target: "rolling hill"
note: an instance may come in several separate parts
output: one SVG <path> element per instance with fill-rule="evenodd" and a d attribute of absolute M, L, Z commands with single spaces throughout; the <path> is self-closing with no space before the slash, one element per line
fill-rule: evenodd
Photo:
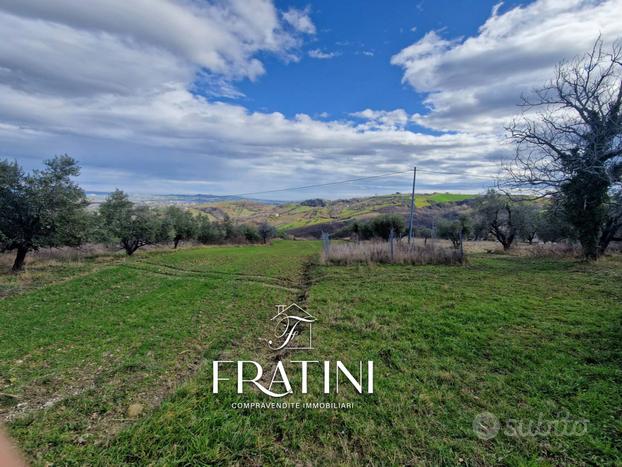
<path fill-rule="evenodd" d="M 202 213 L 217 221 L 221 221 L 227 216 L 239 223 L 258 223 L 266 221 L 277 227 L 280 231 L 302 236 L 317 236 L 322 230 L 332 232 L 340 228 L 347 223 L 356 219 L 368 219 L 381 214 L 395 214 L 408 216 L 410 209 L 410 194 L 394 193 L 396 194 L 336 200 L 313 199 L 300 202 L 293 202 L 278 204 L 268 204 L 254 200 L 236 200 L 193 204 L 188 208 L 197 213 Z M 416 194 L 416 216 L 418 225 L 431 226 L 435 219 L 467 208 L 478 195 L 466 194 L 432 193 L 432 194 Z"/>

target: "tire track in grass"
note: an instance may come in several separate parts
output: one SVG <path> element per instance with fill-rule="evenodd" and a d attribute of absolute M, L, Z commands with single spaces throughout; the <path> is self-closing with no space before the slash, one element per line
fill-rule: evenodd
<path fill-rule="evenodd" d="M 261 309 L 266 310 L 274 304 L 307 296 L 307 292 L 299 287 L 307 286 L 309 274 L 305 270 L 309 256 L 305 251 L 275 251 L 274 260 L 286 258 L 286 263 L 274 270 L 282 277 L 219 271 L 201 271 L 170 266 L 132 258 L 118 265 L 119 271 L 126 270 L 128 275 L 134 272 L 136 280 L 147 285 L 166 279 L 181 284 L 188 282 L 211 282 L 214 286 L 203 287 L 197 296 L 211 297 L 208 305 L 201 306 L 201 312 L 196 315 L 201 332 L 188 338 L 176 356 L 160 368 L 166 373 L 157 374 L 149 387 L 143 385 L 150 370 L 150 360 L 137 370 L 118 369 L 107 364 L 103 373 L 93 374 L 93 381 L 84 379 L 83 384 L 68 385 L 60 392 L 38 404 L 32 404 L 22 420 L 13 420 L 11 426 L 23 443 L 30 444 L 28 451 L 31 456 L 43 459 L 50 456 L 59 459 L 71 454 L 74 445 L 108 444 L 119 432 L 144 417 L 128 418 L 124 412 L 128 404 L 138 402 L 144 407 L 144 416 L 148 416 L 187 382 L 191 385 L 206 359 L 216 357 L 224 352 L 238 353 L 240 348 L 257 348 L 258 355 L 265 354 L 267 363 L 272 352 L 257 339 L 256 329 L 266 324 Z M 214 312 L 230 301 L 237 303 L 242 312 L 221 314 L 215 321 Z M 42 439 L 57 431 L 65 438 L 58 446 L 48 446 Z M 254 313 L 256 326 L 250 328 L 240 325 L 247 313 Z M 256 260 L 252 255 L 236 266 L 243 269 Z M 60 427 L 61 420 L 72 420 L 77 427 Z M 213 287 L 224 287 L 225 292 L 217 292 L 218 299 L 212 296 Z M 80 413 L 81 407 L 91 407 L 86 417 Z M 132 295 L 133 289 L 117 293 Z M 213 329 L 215 325 L 222 328 L 219 334 Z M 273 261 L 270 256 L 261 261 Z M 219 307 L 217 300 L 225 300 Z M 221 336 L 214 341 L 214 333 Z M 93 282 L 92 286 L 100 287 L 98 283 Z M 145 278 L 139 280 L 141 273 Z"/>
<path fill-rule="evenodd" d="M 280 285 L 293 285 L 293 281 L 270 276 L 251 274 L 213 270 L 208 271 L 192 269 L 181 268 L 174 266 L 158 263 L 143 260 L 139 260 L 138 263 L 146 264 L 162 268 L 175 270 L 187 273 L 205 274 L 206 275 L 210 274 L 215 275 L 228 277 L 233 276 L 252 280 L 256 279 L 262 282 L 274 282 Z"/>
<path fill-rule="evenodd" d="M 228 273 L 220 273 L 186 270 L 179 268 L 171 268 L 176 272 L 156 270 L 140 267 L 136 264 L 126 264 L 123 266 L 134 270 L 170 277 L 219 278 L 223 278 L 222 275 Z M 243 276 L 241 277 L 228 277 L 238 282 L 242 282 L 261 285 L 261 286 L 296 293 L 300 292 L 300 289 L 283 285 L 249 279 L 252 277 L 265 277 L 263 276 Z M 163 267 L 165 266 L 159 265 L 157 267 Z"/>
<path fill-rule="evenodd" d="M 305 309 L 307 304 L 308 296 L 310 289 L 313 284 L 313 274 L 318 265 L 316 258 L 310 257 L 303 263 L 299 282 L 298 283 L 298 292 L 294 299 L 296 304 Z M 260 380 L 261 384 L 265 386 L 269 385 L 271 376 L 274 372 L 279 361 L 284 359 L 296 349 L 285 348 L 270 355 L 266 359 L 269 363 L 264 370 L 264 372 Z"/>

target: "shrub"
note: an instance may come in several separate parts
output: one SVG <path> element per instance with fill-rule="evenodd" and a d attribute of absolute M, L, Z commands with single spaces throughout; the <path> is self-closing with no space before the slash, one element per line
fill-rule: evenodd
<path fill-rule="evenodd" d="M 240 228 L 240 232 L 241 234 L 247 242 L 252 243 L 258 242 L 262 239 L 258 231 L 257 227 L 251 224 L 243 224 Z"/>
<path fill-rule="evenodd" d="M 400 237 L 405 231 L 405 223 L 403 217 L 398 215 L 383 215 L 372 219 L 369 225 L 374 236 L 387 240 L 389 238 L 391 230 L 393 229 L 396 237 Z"/>
<path fill-rule="evenodd" d="M 225 239 L 225 233 L 224 226 L 218 225 L 220 224 L 210 222 L 207 217 L 203 217 L 198 221 L 197 240 L 202 243 L 205 244 L 222 243 Z"/>
<path fill-rule="evenodd" d="M 580 246 L 572 243 L 563 242 L 561 243 L 539 244 L 531 246 L 527 251 L 529 256 L 547 258 L 572 258 L 579 257 L 582 253 Z"/>

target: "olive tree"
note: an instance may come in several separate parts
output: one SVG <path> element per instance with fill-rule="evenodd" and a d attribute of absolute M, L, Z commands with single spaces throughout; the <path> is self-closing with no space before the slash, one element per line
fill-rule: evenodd
<path fill-rule="evenodd" d="M 238 225 L 237 229 L 241 237 L 246 241 L 250 243 L 254 243 L 260 240 L 261 237 L 257 227 L 252 224 L 243 224 L 239 226 Z"/>
<path fill-rule="evenodd" d="M 608 242 L 600 239 L 606 232 L 612 189 L 620 181 L 622 162 L 622 44 L 618 43 L 607 48 L 599 37 L 590 52 L 581 57 L 560 63 L 552 80 L 546 85 L 534 91 L 533 97 L 522 99 L 526 113 L 508 129 L 512 139 L 517 143 L 517 153 L 513 164 L 508 169 L 511 187 L 530 187 L 545 195 L 555 194 L 564 217 L 573 227 L 587 259 L 596 259 Z"/>
<path fill-rule="evenodd" d="M 268 223 L 269 222 L 264 222 L 259 225 L 258 230 L 259 234 L 262 239 L 263 243 L 266 244 L 271 238 L 275 237 L 277 232 L 276 231 L 275 227 Z"/>
<path fill-rule="evenodd" d="M 27 174 L 16 162 L 0 161 L 0 251 L 16 251 L 16 257 L 12 269 L 15 273 L 23 269 L 28 252 L 44 247 L 77 246 L 83 242 L 88 231 L 86 208 L 88 202 L 84 192 L 71 178 L 79 175 L 79 167 L 76 161 L 65 154 L 44 162 L 45 166 L 44 170 L 35 170 Z"/>
<path fill-rule="evenodd" d="M 225 239 L 226 234 L 224 226 L 215 222 L 210 221 L 207 216 L 200 216 L 197 222 L 197 230 L 196 237 L 198 241 L 204 244 L 222 243 Z"/>
<path fill-rule="evenodd" d="M 438 236 L 441 238 L 450 240 L 454 248 L 457 249 L 461 247 L 463 240 L 471 233 L 471 224 L 466 216 L 462 216 L 458 219 L 453 220 L 441 219 L 438 223 L 436 228 Z"/>
<path fill-rule="evenodd" d="M 433 232 L 431 228 L 423 226 L 419 227 L 417 227 L 413 230 L 415 230 L 415 236 L 417 237 L 424 238 L 424 244 L 427 244 L 427 240 L 432 238 L 433 234 Z"/>
<path fill-rule="evenodd" d="M 516 205 L 514 221 L 517 227 L 517 232 L 521 240 L 528 242 L 531 245 L 542 228 L 543 218 L 543 210 L 538 206 L 531 202 L 527 201 L 521 204 Z"/>
<path fill-rule="evenodd" d="M 122 190 L 114 190 L 99 207 L 99 211 L 105 236 L 109 241 L 119 243 L 128 255 L 132 255 L 138 248 L 165 240 L 163 236 L 162 222 L 151 207 L 140 205 L 135 205 Z"/>
<path fill-rule="evenodd" d="M 391 230 L 393 230 L 395 235 L 399 237 L 406 231 L 404 219 L 401 215 L 392 215 L 386 214 L 374 218 L 370 221 L 369 225 L 374 236 L 387 240 L 389 239 Z"/>
<path fill-rule="evenodd" d="M 191 213 L 176 206 L 170 206 L 165 210 L 164 215 L 163 225 L 170 229 L 169 233 L 164 231 L 163 235 L 171 235 L 175 249 L 176 249 L 181 241 L 187 241 L 193 238 L 197 231 L 197 223 Z"/>

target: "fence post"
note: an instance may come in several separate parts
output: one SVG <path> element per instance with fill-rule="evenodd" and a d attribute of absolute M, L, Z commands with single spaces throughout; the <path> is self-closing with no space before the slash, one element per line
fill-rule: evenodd
<path fill-rule="evenodd" d="M 330 249 L 330 237 L 328 233 L 323 231 L 322 230 L 321 237 L 323 244 L 323 249 L 325 257 L 328 257 Z"/>
<path fill-rule="evenodd" d="M 461 227 L 459 234 L 460 242 L 460 246 L 461 262 L 464 262 L 464 258 L 463 239 L 463 231 Z"/>

